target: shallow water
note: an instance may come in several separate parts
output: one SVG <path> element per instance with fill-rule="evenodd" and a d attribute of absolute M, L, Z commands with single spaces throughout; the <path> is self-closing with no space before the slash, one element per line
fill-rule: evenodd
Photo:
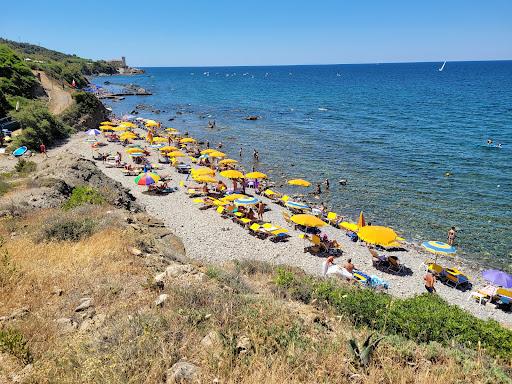
<path fill-rule="evenodd" d="M 223 141 L 223 151 L 238 160 L 239 147 L 243 147 L 243 162 L 248 170 L 253 167 L 252 150 L 257 149 L 261 155 L 256 169 L 269 173 L 277 185 L 291 177 L 302 177 L 316 183 L 329 177 L 331 190 L 322 197 L 334 210 L 354 218 L 361 209 L 373 224 L 390 225 L 409 240 L 445 240 L 448 227 L 457 225 L 459 253 L 468 259 L 501 267 L 511 267 L 512 181 L 512 61 L 498 62 L 448 62 L 443 72 L 438 71 L 439 63 L 258 67 L 174 68 L 146 68 L 146 75 L 127 77 L 122 76 L 94 78 L 92 82 L 101 85 L 107 80 L 116 83 L 135 83 L 153 92 L 152 96 L 127 98 L 119 102 L 106 102 L 118 114 L 128 113 L 138 104 L 145 104 L 161 110 L 160 114 L 139 110 L 139 116 L 150 117 L 210 142 L 212 146 Z M 502 149 L 490 148 L 485 144 L 488 137 L 504 144 Z M 207 129 L 207 120 L 216 120 L 217 129 Z M 243 120 L 248 115 L 262 116 L 258 121 Z M 348 179 L 346 187 L 337 184 L 338 179 Z M 296 189 L 289 192 L 308 192 Z"/>

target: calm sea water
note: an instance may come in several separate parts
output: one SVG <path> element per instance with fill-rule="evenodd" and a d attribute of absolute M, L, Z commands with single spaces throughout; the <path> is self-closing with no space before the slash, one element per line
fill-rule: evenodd
<path fill-rule="evenodd" d="M 459 230 L 458 243 L 460 254 L 475 261 L 510 268 L 512 264 L 512 61 L 497 62 L 448 62 L 443 72 L 438 71 L 441 63 L 257 67 L 179 68 L 146 68 L 146 75 L 127 77 L 101 77 L 93 80 L 101 86 L 107 80 L 116 83 L 134 83 L 154 92 L 152 97 L 127 97 L 124 101 L 108 103 L 118 115 L 128 113 L 140 103 L 162 111 L 158 114 L 140 109 L 139 116 L 150 117 L 215 144 L 224 142 L 223 150 L 237 160 L 239 148 L 243 148 L 243 162 L 247 169 L 253 168 L 252 151 L 257 148 L 261 157 L 256 169 L 269 173 L 278 184 L 291 177 L 302 177 L 316 183 L 330 178 L 331 190 L 321 198 L 336 211 L 355 218 L 361 209 L 373 224 L 390 225 L 409 240 L 445 240 L 448 228 L 454 224 Z M 486 147 L 487 138 L 504 144 L 502 149 Z M 259 121 L 244 121 L 246 115 L 262 116 Z M 207 120 L 216 120 L 217 129 L 207 129 Z M 338 185 L 338 179 L 348 179 L 346 187 Z"/>

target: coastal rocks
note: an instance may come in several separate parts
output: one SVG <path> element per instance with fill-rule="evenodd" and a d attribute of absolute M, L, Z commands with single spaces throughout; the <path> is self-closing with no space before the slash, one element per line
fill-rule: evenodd
<path fill-rule="evenodd" d="M 167 267 L 165 272 L 167 276 L 168 277 L 175 278 L 192 272 L 194 268 L 190 265 L 184 264 L 172 264 Z"/>
<path fill-rule="evenodd" d="M 73 332 L 74 331 L 78 328 L 78 323 L 71 318 L 67 317 L 63 317 L 56 320 L 56 322 L 60 332 L 64 334 Z"/>
<path fill-rule="evenodd" d="M 254 121 L 260 119 L 260 117 L 255 115 L 250 115 L 252 116 L 248 116 L 243 119 L 250 121 Z"/>
<path fill-rule="evenodd" d="M 166 382 L 167 384 L 182 383 L 189 383 L 198 382 L 198 379 L 201 372 L 201 369 L 196 365 L 186 361 L 182 361 L 174 364 L 171 368 L 167 370 L 167 377 Z"/>
<path fill-rule="evenodd" d="M 211 349 L 219 347 L 222 345 L 222 338 L 220 334 L 218 332 L 214 331 L 210 331 L 201 341 L 200 343 L 204 348 Z"/>
<path fill-rule="evenodd" d="M 237 339 L 237 343 L 236 347 L 238 354 L 246 354 L 251 351 L 252 347 L 252 343 L 250 339 L 246 336 L 241 336 Z"/>
<path fill-rule="evenodd" d="M 24 317 L 29 314 L 30 310 L 29 307 L 25 306 L 15 310 L 8 315 L 2 316 L 0 316 L 0 322 L 5 321 L 19 319 Z"/>
<path fill-rule="evenodd" d="M 85 297 L 87 298 L 83 298 L 80 300 L 80 304 L 75 308 L 75 312 L 79 312 L 84 311 L 92 307 L 92 298 L 89 298 Z"/>
<path fill-rule="evenodd" d="M 164 304 L 167 300 L 169 296 L 168 294 L 162 294 L 158 296 L 158 297 L 155 301 L 155 306 L 159 307 L 163 307 Z"/>

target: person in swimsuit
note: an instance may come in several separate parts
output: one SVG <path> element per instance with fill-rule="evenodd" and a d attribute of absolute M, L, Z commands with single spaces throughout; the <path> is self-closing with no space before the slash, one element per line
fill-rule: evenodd
<path fill-rule="evenodd" d="M 452 226 L 448 232 L 448 243 L 449 245 L 453 245 L 455 241 L 457 234 L 457 232 L 454 226 Z"/>
<path fill-rule="evenodd" d="M 435 293 L 436 291 L 435 287 L 434 287 L 436 280 L 435 276 L 429 271 L 424 277 L 426 291 L 430 293 Z"/>

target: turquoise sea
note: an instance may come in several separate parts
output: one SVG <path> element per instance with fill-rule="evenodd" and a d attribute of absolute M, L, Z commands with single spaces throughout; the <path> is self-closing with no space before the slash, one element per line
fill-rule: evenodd
<path fill-rule="evenodd" d="M 512 269 L 512 61 L 490 62 L 448 62 L 442 72 L 438 70 L 442 63 L 425 63 L 254 67 L 169 68 L 147 68 L 144 75 L 100 77 L 92 79 L 95 84 L 116 89 L 119 84 L 136 84 L 152 92 L 152 96 L 130 97 L 118 102 L 105 102 L 119 115 L 131 113 L 139 103 L 151 107 L 138 110 L 138 116 L 160 120 L 164 124 L 210 142 L 212 146 L 222 141 L 224 151 L 237 160 L 243 147 L 243 163 L 248 170 L 253 166 L 252 150 L 257 149 L 261 157 L 255 169 L 269 173 L 278 186 L 290 177 L 302 177 L 316 183 L 329 178 L 331 187 L 321 198 L 336 211 L 353 218 L 362 210 L 371 223 L 391 226 L 409 240 L 445 240 L 447 231 L 451 225 L 457 226 L 459 254 L 468 260 Z M 502 149 L 486 146 L 487 138 L 502 144 Z M 207 129 L 207 120 L 216 120 L 217 128 Z M 243 120 L 248 115 L 261 116 L 256 122 Z M 344 186 L 338 184 L 341 178 L 349 182 Z"/>

